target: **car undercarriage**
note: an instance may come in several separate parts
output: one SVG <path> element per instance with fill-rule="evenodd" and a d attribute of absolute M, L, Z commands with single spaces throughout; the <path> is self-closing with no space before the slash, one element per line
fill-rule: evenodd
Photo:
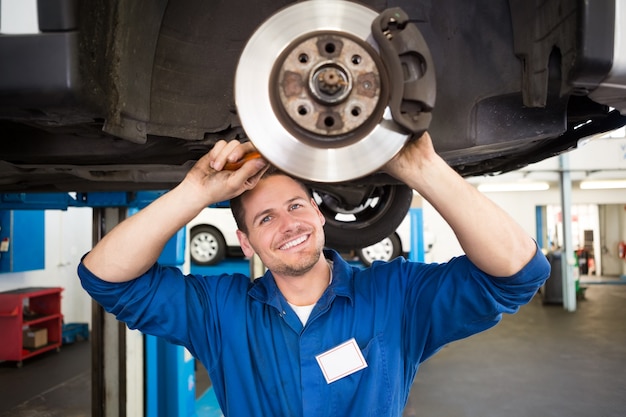
<path fill-rule="evenodd" d="M 463 177 L 507 172 L 575 148 L 580 140 L 626 125 L 626 82 L 619 66 L 625 54 L 618 49 L 620 2 L 491 0 L 379 1 L 310 0 L 295 2 L 267 0 L 245 1 L 162 0 L 157 2 L 38 0 L 38 33 L 0 35 L 0 191 L 4 193 L 166 190 L 178 183 L 195 161 L 221 139 L 251 140 L 270 162 L 310 184 L 327 219 L 329 240 L 338 247 L 354 247 L 354 242 L 373 244 L 394 231 L 411 204 L 412 190 L 378 171 L 406 142 L 429 130 L 436 149 Z M 349 222 L 335 218 L 338 212 L 353 216 Z"/>

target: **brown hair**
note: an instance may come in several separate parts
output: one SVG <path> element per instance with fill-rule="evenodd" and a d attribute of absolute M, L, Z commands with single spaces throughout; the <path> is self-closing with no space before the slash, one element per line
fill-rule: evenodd
<path fill-rule="evenodd" d="M 229 200 L 230 202 L 230 208 L 236 223 L 238 229 L 247 235 L 248 231 L 247 225 L 245 223 L 245 210 L 243 202 L 243 197 L 249 192 L 247 191 Z M 274 166 L 270 166 L 262 175 L 259 181 L 275 176 L 280 175 L 286 176 L 292 179 L 301 186 L 309 198 L 311 198 L 311 192 L 303 182 L 295 178 L 280 170 Z"/>

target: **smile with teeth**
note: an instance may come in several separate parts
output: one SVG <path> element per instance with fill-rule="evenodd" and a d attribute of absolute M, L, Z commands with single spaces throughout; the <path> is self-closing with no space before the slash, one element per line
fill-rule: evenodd
<path fill-rule="evenodd" d="M 279 248 L 281 250 L 286 250 L 296 246 L 302 243 L 308 239 L 308 235 L 304 235 L 286 243 Z"/>

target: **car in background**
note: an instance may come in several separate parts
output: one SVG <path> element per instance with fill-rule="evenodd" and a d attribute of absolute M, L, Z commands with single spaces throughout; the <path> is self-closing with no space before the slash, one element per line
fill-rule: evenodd
<path fill-rule="evenodd" d="M 250 140 L 271 163 L 304 179 L 323 198 L 320 208 L 327 219 L 327 242 L 346 251 L 358 244 L 374 244 L 394 232 L 410 207 L 412 190 L 379 170 L 407 142 L 427 129 L 432 135 L 435 149 L 461 176 L 492 175 L 514 170 L 577 147 L 581 140 L 626 125 L 626 48 L 624 28 L 626 13 L 623 0 L 586 1 L 574 0 L 439 0 L 357 1 L 331 0 L 235 0 L 227 1 L 187 0 L 138 1 L 114 0 L 0 0 L 0 193 L 167 190 L 179 183 L 191 166 L 219 140 Z M 340 213 L 355 214 L 351 222 L 336 220 Z"/>
<path fill-rule="evenodd" d="M 205 209 L 187 224 L 188 248 L 191 262 L 196 265 L 205 266 L 217 265 L 227 257 L 244 257 L 236 235 L 237 226 L 229 208 L 222 205 Z M 411 229 L 410 216 L 405 216 L 396 230 L 387 237 L 376 243 L 367 247 L 341 251 L 342 256 L 348 260 L 352 260 L 355 256 L 363 264 L 368 266 L 377 260 L 388 261 L 399 256 L 407 256 L 411 248 Z"/>
<path fill-rule="evenodd" d="M 188 249 L 191 262 L 197 265 L 206 266 L 215 265 L 219 263 L 227 257 L 244 257 L 236 234 L 237 226 L 230 209 L 226 206 L 204 208 L 198 215 L 187 224 L 187 232 L 189 239 Z"/>
<path fill-rule="evenodd" d="M 409 215 L 405 217 L 394 232 L 387 237 L 378 242 L 366 247 L 355 249 L 354 251 L 360 262 L 369 267 L 374 261 L 389 261 L 397 257 L 402 256 L 407 257 L 411 249 L 411 219 Z"/>

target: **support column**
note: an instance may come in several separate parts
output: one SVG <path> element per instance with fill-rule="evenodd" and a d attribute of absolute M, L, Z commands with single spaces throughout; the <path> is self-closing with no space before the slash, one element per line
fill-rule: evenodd
<path fill-rule="evenodd" d="M 252 282 L 256 278 L 261 277 L 266 271 L 265 266 L 257 254 L 255 253 L 250 259 L 249 263 L 250 267 L 250 279 Z"/>
<path fill-rule="evenodd" d="M 143 337 L 140 333 L 129 330 L 124 323 L 118 322 L 113 315 L 106 313 L 100 305 L 93 300 L 92 305 L 92 413 L 92 417 L 115 417 L 138 416 L 144 415 L 143 406 Z M 126 218 L 127 208 L 93 208 L 93 241 L 94 245 L 117 224 Z"/>
<path fill-rule="evenodd" d="M 421 207 L 419 208 L 410 208 L 409 211 L 411 223 L 411 243 L 409 255 L 409 260 L 416 262 L 425 262 L 425 248 L 424 239 L 423 216 L 423 211 Z"/>
<path fill-rule="evenodd" d="M 563 243 L 564 244 L 561 257 L 562 267 L 563 297 L 563 305 L 566 310 L 572 312 L 576 311 L 576 296 L 574 272 L 574 267 L 575 263 L 573 246 L 571 222 L 572 218 L 571 209 L 572 201 L 571 197 L 572 193 L 572 186 L 569 163 L 569 155 L 565 153 L 559 156 L 560 176 L 561 205 L 562 209 Z"/>

